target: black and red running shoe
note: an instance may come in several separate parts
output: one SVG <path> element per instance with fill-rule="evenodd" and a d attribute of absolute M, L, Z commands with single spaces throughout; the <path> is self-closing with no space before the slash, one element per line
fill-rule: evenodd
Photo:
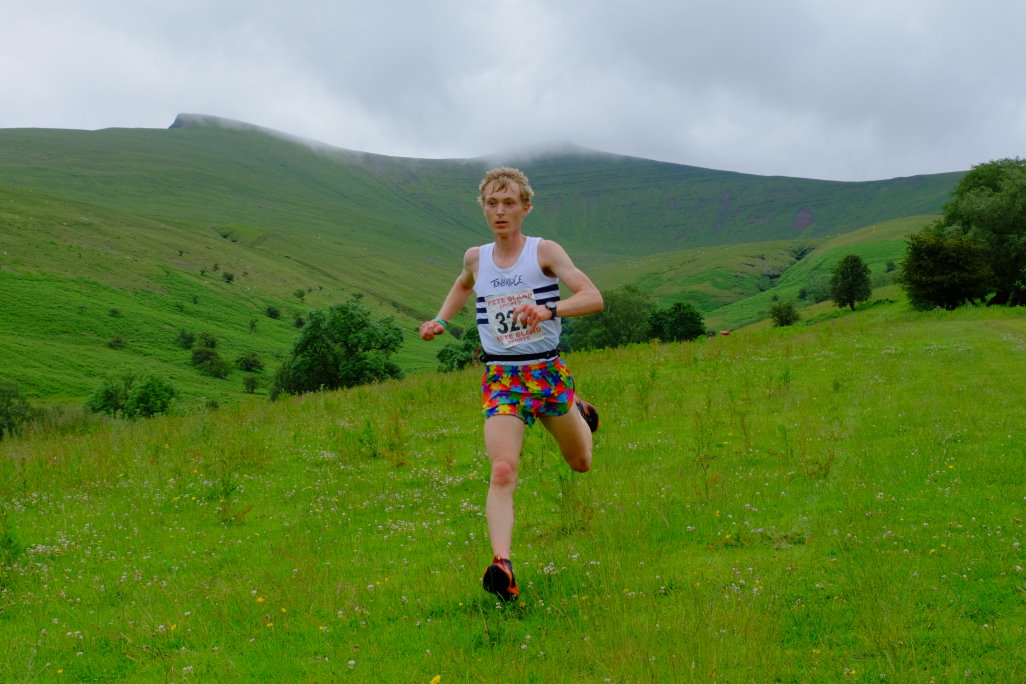
<path fill-rule="evenodd" d="M 485 590 L 496 595 L 504 601 L 509 602 L 517 599 L 519 595 L 518 587 L 514 575 L 511 561 L 496 556 L 486 570 L 483 579 L 483 586 Z"/>
<path fill-rule="evenodd" d="M 599 416 L 597 410 L 593 404 L 580 399 L 575 399 L 576 405 L 581 414 L 584 418 L 589 428 L 593 433 L 597 431 L 599 427 Z"/>

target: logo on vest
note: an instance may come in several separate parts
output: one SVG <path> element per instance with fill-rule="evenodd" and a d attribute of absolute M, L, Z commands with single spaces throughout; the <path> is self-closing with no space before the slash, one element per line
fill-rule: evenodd
<path fill-rule="evenodd" d="M 508 287 L 515 287 L 520 286 L 523 282 L 523 275 L 517 274 L 510 277 L 502 276 L 491 280 L 491 284 L 493 288 Z"/>

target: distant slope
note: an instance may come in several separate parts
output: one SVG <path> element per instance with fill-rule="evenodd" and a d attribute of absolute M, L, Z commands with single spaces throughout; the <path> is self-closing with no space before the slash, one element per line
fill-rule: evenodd
<path fill-rule="evenodd" d="M 180 328 L 218 335 L 226 357 L 257 350 L 272 370 L 295 338 L 294 317 L 358 295 L 377 315 L 395 314 L 410 338 L 399 359 L 409 372 L 433 368 L 439 346 L 415 342 L 415 324 L 434 313 L 452 281 L 465 248 L 490 239 L 474 197 L 483 170 L 499 162 L 519 165 L 528 172 L 538 195 L 526 231 L 560 240 L 604 289 L 635 281 L 664 302 L 695 301 L 709 320 L 740 324 L 764 311 L 765 287 L 799 289 L 802 270 L 815 260 L 796 261 L 795 254 L 822 247 L 826 238 L 883 220 L 937 212 L 960 173 L 859 183 L 748 176 L 569 148 L 527 159 L 417 160 L 351 152 L 216 118 L 182 115 L 171 130 L 115 129 L 91 132 L 36 129 L 0 129 L 0 335 L 0 354 L 6 377 L 20 382 L 36 397 L 82 397 L 105 371 L 128 366 L 172 376 L 192 399 L 228 399 L 242 391 L 239 375 L 223 381 L 200 377 L 172 341 Z M 117 335 L 127 340 L 122 350 L 106 344 Z M 281 320 L 266 317 L 267 306 L 283 311 Z"/>
<path fill-rule="evenodd" d="M 875 224 L 838 236 L 807 240 L 773 241 L 714 246 L 663 253 L 595 267 L 590 273 L 600 288 L 609 290 L 632 282 L 652 295 L 661 307 L 680 301 L 692 304 L 702 312 L 712 326 L 733 328 L 765 318 L 772 303 L 778 300 L 794 300 L 800 307 L 812 303 L 799 296 L 817 279 L 828 279 L 836 263 L 847 254 L 857 254 L 870 266 L 871 274 L 879 280 L 903 259 L 906 247 L 905 238 L 935 220 L 937 216 L 915 216 Z"/>
<path fill-rule="evenodd" d="M 416 160 L 357 153 L 291 139 L 249 126 L 206 117 L 180 117 L 171 130 L 113 129 L 93 132 L 26 129 L 0 130 L 0 185 L 38 190 L 158 219 L 204 224 L 245 223 L 267 229 L 269 243 L 320 235 L 356 250 L 417 250 L 430 264 L 438 253 L 447 267 L 470 242 L 482 239 L 482 224 L 474 198 L 477 180 L 490 163 L 483 160 Z M 573 149 L 530 159 L 503 159 L 526 169 L 538 194 L 528 230 L 562 241 L 586 264 L 691 247 L 770 240 L 819 237 L 847 232 L 874 222 L 911 215 L 937 213 L 960 174 L 952 173 L 855 183 L 746 175 Z M 347 252 L 328 245 L 317 250 L 340 255 Z"/>

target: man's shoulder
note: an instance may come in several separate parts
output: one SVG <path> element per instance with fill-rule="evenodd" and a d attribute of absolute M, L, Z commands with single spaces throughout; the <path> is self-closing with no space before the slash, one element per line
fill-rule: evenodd
<path fill-rule="evenodd" d="M 539 238 L 538 249 L 539 260 L 544 263 L 548 260 L 565 256 L 566 252 L 562 246 L 557 242 L 553 240 L 543 238 Z"/>

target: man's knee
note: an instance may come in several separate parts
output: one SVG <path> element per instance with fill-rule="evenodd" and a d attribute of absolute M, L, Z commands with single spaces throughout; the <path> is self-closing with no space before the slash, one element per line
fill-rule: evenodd
<path fill-rule="evenodd" d="M 504 459 L 498 459 L 492 463 L 490 481 L 493 486 L 502 487 L 508 487 L 516 484 L 517 477 L 517 469 L 514 463 Z"/>
<path fill-rule="evenodd" d="M 583 473 L 589 471 L 591 467 L 592 455 L 590 449 L 582 449 L 574 453 L 565 455 L 565 460 L 572 470 Z"/>

